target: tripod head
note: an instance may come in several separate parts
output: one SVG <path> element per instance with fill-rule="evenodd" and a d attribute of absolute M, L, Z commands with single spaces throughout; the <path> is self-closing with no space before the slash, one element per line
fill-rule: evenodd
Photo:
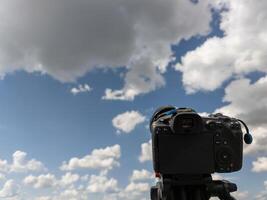
<path fill-rule="evenodd" d="M 236 200 L 230 193 L 238 190 L 236 184 L 230 182 L 225 180 L 212 180 L 211 175 L 173 175 L 171 176 L 164 176 L 160 178 L 155 186 L 151 187 L 151 200 L 208 200 L 212 197 L 217 197 L 221 200 Z"/>

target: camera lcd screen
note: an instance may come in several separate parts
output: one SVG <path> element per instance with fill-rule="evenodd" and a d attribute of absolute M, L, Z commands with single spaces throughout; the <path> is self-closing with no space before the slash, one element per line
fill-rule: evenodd
<path fill-rule="evenodd" d="M 158 139 L 157 154 L 160 161 L 159 168 L 160 166 L 160 172 L 168 174 L 188 174 L 210 173 L 214 172 L 214 168 L 213 141 L 213 136 L 210 134 L 188 134 L 184 135 L 177 134 L 173 135 L 158 135 Z"/>

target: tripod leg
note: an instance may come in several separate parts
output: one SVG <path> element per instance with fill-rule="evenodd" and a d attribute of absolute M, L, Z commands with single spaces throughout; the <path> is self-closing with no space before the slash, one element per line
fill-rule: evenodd
<path fill-rule="evenodd" d="M 206 188 L 200 187 L 194 187 L 193 189 L 189 191 L 192 195 L 190 195 L 191 199 L 189 200 L 193 199 L 191 200 L 209 200 L 210 198 L 210 197 L 207 193 L 205 189 Z"/>
<path fill-rule="evenodd" d="M 159 188 L 157 186 L 153 186 L 153 188 L 152 186 L 150 192 L 151 200 L 161 200 L 159 194 Z"/>
<path fill-rule="evenodd" d="M 187 200 L 187 196 L 186 191 L 184 187 L 181 187 L 181 200 Z"/>
<path fill-rule="evenodd" d="M 203 196 L 200 189 L 195 189 L 194 196 L 194 200 L 205 200 L 201 198 L 203 197 L 201 196 Z"/>
<path fill-rule="evenodd" d="M 163 198 L 163 200 L 189 200 L 187 196 L 186 189 L 183 187 L 176 188 L 174 187 L 175 188 L 171 188 L 167 191 L 169 192 L 167 194 L 166 192 Z"/>

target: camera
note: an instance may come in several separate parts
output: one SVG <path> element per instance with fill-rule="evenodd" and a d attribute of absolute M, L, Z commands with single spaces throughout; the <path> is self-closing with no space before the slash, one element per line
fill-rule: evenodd
<path fill-rule="evenodd" d="M 249 133 L 246 124 L 241 120 L 223 115 L 219 113 L 203 117 L 200 116 L 196 111 L 191 108 L 178 108 L 171 106 L 166 106 L 158 109 L 154 114 L 151 120 L 150 127 L 152 135 L 153 166 L 156 173 L 168 175 L 179 174 L 210 174 L 215 172 L 222 173 L 228 173 L 238 171 L 242 168 L 243 156 L 243 134 L 241 124 L 245 126 L 247 133 L 245 136 L 246 143 L 251 143 L 252 138 Z"/>

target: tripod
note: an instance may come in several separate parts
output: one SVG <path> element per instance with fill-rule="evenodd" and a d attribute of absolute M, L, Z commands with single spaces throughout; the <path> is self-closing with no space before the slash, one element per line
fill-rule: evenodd
<path fill-rule="evenodd" d="M 151 187 L 150 196 L 151 194 L 151 200 L 208 200 L 212 197 L 217 197 L 221 200 L 236 200 L 230 193 L 238 190 L 236 184 L 230 182 L 225 180 L 213 181 L 211 175 L 178 175 L 172 176 L 165 175 L 157 182 L 156 186 Z"/>

